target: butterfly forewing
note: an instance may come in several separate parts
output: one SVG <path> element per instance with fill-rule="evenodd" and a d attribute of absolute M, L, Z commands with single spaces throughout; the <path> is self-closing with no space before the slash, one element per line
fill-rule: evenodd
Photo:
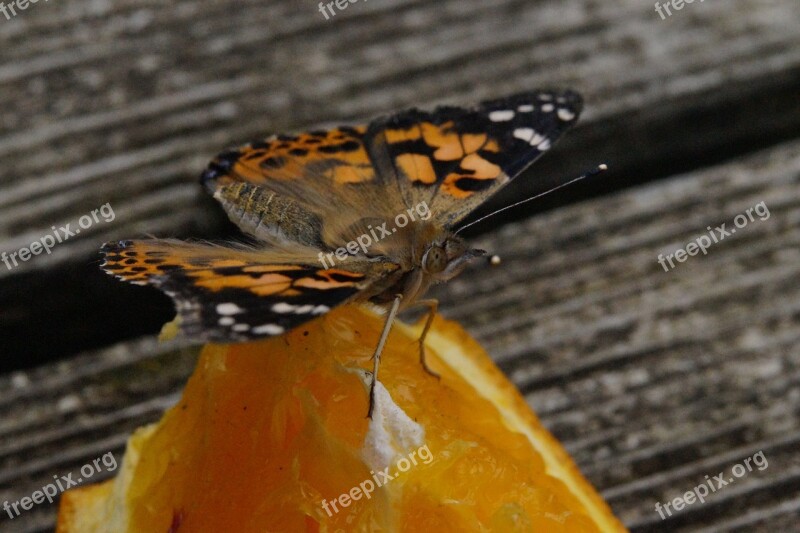
<path fill-rule="evenodd" d="M 444 227 L 450 228 L 520 173 L 551 147 L 564 131 L 576 121 L 581 109 L 581 98 L 574 92 L 557 93 L 536 91 L 485 102 L 471 109 L 441 107 L 431 112 L 412 110 L 390 116 L 372 123 L 367 135 L 375 147 L 373 153 L 382 148 L 388 155 L 380 160 L 389 163 L 401 186 L 405 203 L 410 206 L 425 201 Z"/>

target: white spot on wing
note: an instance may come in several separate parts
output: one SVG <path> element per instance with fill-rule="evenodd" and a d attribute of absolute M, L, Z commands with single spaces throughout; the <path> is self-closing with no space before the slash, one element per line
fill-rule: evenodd
<path fill-rule="evenodd" d="M 312 313 L 319 314 L 316 310 L 320 308 L 324 308 L 324 313 L 330 309 L 326 306 L 318 306 L 316 307 L 312 304 L 308 304 L 300 306 L 289 304 L 285 302 L 280 302 L 272 305 L 272 311 L 277 313 L 284 314 L 292 313 L 300 315 Z"/>
<path fill-rule="evenodd" d="M 224 303 L 216 305 L 216 310 L 218 314 L 223 315 L 231 315 L 244 312 L 244 310 L 234 303 Z"/>
<path fill-rule="evenodd" d="M 502 122 L 512 120 L 515 114 L 513 110 L 497 110 L 489 113 L 489 119 L 493 122 Z"/>
<path fill-rule="evenodd" d="M 546 139 L 546 138 L 537 132 L 534 131 L 529 143 L 532 146 L 538 146 L 542 141 Z"/>
<path fill-rule="evenodd" d="M 241 332 L 248 331 L 251 327 L 247 324 L 241 323 L 237 323 L 232 327 L 233 331 Z"/>
<path fill-rule="evenodd" d="M 569 121 L 573 119 L 575 115 L 573 112 L 568 109 L 564 108 L 560 108 L 558 111 L 558 116 L 561 120 L 565 121 Z"/>
<path fill-rule="evenodd" d="M 280 302 L 272 305 L 272 311 L 278 313 L 284 314 L 294 312 L 296 308 L 296 306 L 284 302 Z"/>
<path fill-rule="evenodd" d="M 277 335 L 284 333 L 284 328 L 276 324 L 266 324 L 252 328 L 252 333 L 256 334 Z"/>
<path fill-rule="evenodd" d="M 545 104 L 541 108 L 543 112 L 552 112 L 555 108 L 553 104 L 549 103 Z"/>
<path fill-rule="evenodd" d="M 318 305 L 312 310 L 312 314 L 318 315 L 321 314 L 328 312 L 330 309 L 328 306 L 324 305 Z"/>
<path fill-rule="evenodd" d="M 513 137 L 529 142 L 535 133 L 533 129 L 529 128 L 518 128 L 513 131 Z"/>
<path fill-rule="evenodd" d="M 525 113 L 534 111 L 534 106 L 529 104 L 523 104 L 525 105 L 520 105 L 517 109 L 517 111 Z"/>
<path fill-rule="evenodd" d="M 229 326 L 234 325 L 235 321 L 232 317 L 228 316 L 224 316 L 226 317 L 223 317 L 218 320 L 218 324 L 222 326 Z"/>

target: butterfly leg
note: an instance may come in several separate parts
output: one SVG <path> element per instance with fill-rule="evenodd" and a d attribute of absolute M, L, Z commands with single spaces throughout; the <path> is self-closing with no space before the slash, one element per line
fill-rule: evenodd
<path fill-rule="evenodd" d="M 374 365 L 370 384 L 368 418 L 372 419 L 375 401 L 375 388 L 377 380 L 380 356 L 398 311 L 403 296 L 399 293 L 395 298 L 389 312 L 377 346 L 373 356 Z"/>
<path fill-rule="evenodd" d="M 427 364 L 425 354 L 425 347 L 424 342 L 433 321 L 438 310 L 438 300 L 432 299 L 427 299 L 416 302 L 416 305 L 420 305 L 427 306 L 429 309 L 424 327 L 419 339 L 419 352 L 420 362 L 424 370 L 429 374 L 439 379 L 441 376 L 430 368 Z"/>

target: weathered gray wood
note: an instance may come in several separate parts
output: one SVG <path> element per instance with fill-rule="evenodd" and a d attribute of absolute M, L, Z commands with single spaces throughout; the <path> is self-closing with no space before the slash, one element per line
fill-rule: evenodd
<path fill-rule="evenodd" d="M 0 133 L 0 236 L 5 250 L 14 251 L 58 227 L 110 201 L 118 216 L 112 224 L 96 224 L 71 241 L 10 271 L 0 267 L 0 277 L 88 257 L 104 239 L 150 232 L 160 235 L 209 235 L 219 231 L 222 218 L 204 201 L 196 177 L 209 159 L 224 147 L 275 132 L 370 116 L 403 106 L 469 102 L 538 86 L 572 86 L 584 93 L 589 105 L 580 127 L 540 169 L 542 176 L 571 175 L 606 160 L 618 171 L 647 164 L 662 165 L 686 155 L 703 157 L 800 128 L 800 111 L 794 99 L 800 83 L 800 6 L 792 0 L 700 2 L 662 22 L 650 4 L 629 0 L 605 4 L 586 0 L 517 1 L 451 0 L 440 2 L 382 0 L 354 5 L 334 20 L 325 21 L 313 2 L 182 2 L 180 6 L 151 2 L 126 1 L 80 8 L 64 4 L 39 4 L 0 25 L 0 39 L 9 44 L 0 50 L 0 101 L 4 102 Z M 701 120 L 716 111 L 716 120 Z"/>
<path fill-rule="evenodd" d="M 634 530 L 795 531 L 800 507 L 798 325 L 800 133 L 800 4 L 792 0 L 696 2 L 662 22 L 648 2 L 423 0 L 378 0 L 356 4 L 334 20 L 324 21 L 313 2 L 237 1 L 161 3 L 148 0 L 120 0 L 113 2 L 39 2 L 11 21 L 0 21 L 0 251 L 12 251 L 110 201 L 117 216 L 10 272 L 0 265 L 1 300 L 0 326 L 19 324 L 36 284 L 20 286 L 18 274 L 85 262 L 103 240 L 145 234 L 209 237 L 224 234 L 223 217 L 194 182 L 209 158 L 224 147 L 269 133 L 367 117 L 403 106 L 467 102 L 538 86 L 573 86 L 585 94 L 588 103 L 581 124 L 530 175 L 496 203 L 605 161 L 613 171 L 590 187 L 617 188 L 687 171 L 684 175 L 503 226 L 496 218 L 478 244 L 503 256 L 503 267 L 477 266 L 438 291 L 444 315 L 459 319 L 490 351 L 623 520 Z M 154 420 L 176 399 L 193 362 L 194 351 L 144 340 L 120 344 L 60 363 L 0 377 L 0 501 L 15 500 L 109 450 L 120 459 L 123 441 L 135 427 Z M 664 523 L 653 508 L 762 449 L 770 465 Z M 656 259 L 763 200 L 773 213 L 668 273 Z M 2 531 L 46 531 L 52 523 L 56 507 L 41 504 L 12 522 L 0 513 Z M 83 301 L 75 279 L 65 279 L 60 298 Z"/>
<path fill-rule="evenodd" d="M 118 464 L 122 458 L 125 443 L 131 432 L 141 425 L 158 420 L 164 411 L 176 402 L 187 377 L 191 373 L 196 356 L 196 349 L 181 350 L 173 342 L 161 346 L 153 339 L 145 339 L 74 358 L 59 364 L 0 377 L 2 415 L 0 425 L 0 500 L 14 502 L 51 482 L 54 475 L 77 474 L 81 466 L 109 452 L 113 452 Z M 52 531 L 57 507 L 44 502 L 11 521 L 5 511 L 1 519 L 3 532 Z M 105 472 L 92 477 L 92 481 L 106 479 L 110 473 Z"/>
<path fill-rule="evenodd" d="M 473 332 L 526 395 L 530 403 L 631 530 L 725 531 L 734 528 L 791 531 L 800 505 L 800 469 L 796 467 L 800 438 L 800 282 L 800 224 L 800 143 L 795 141 L 732 163 L 547 213 L 528 221 L 505 225 L 476 242 L 503 255 L 503 266 L 493 268 L 481 263 L 438 291 L 445 315 L 458 319 Z M 146 340 L 122 345 L 56 365 L 0 378 L 1 401 L 0 499 L 16 499 L 42 485 L 54 473 L 64 473 L 111 449 L 120 457 L 122 441 L 134 427 L 157 419 L 161 410 L 174 402 L 193 364 L 193 350 L 174 351 Z M 770 466 L 753 472 L 702 505 L 694 505 L 671 522 L 662 522 L 654 510 L 655 501 L 666 502 L 762 450 Z M 676 249 L 762 200 L 770 208 L 770 218 L 756 221 L 673 270 L 664 273 L 656 255 Z M 54 508 L 41 506 L 9 526 L 48 524 Z"/>

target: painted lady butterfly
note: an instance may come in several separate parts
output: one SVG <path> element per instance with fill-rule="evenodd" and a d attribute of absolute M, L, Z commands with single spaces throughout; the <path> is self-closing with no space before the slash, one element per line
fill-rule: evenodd
<path fill-rule="evenodd" d="M 365 125 L 287 135 L 277 135 L 218 155 L 200 178 L 235 224 L 259 243 L 254 246 L 224 246 L 168 240 L 115 241 L 103 245 L 105 271 L 128 282 L 157 287 L 175 300 L 181 333 L 198 341 L 237 342 L 278 335 L 347 302 L 370 302 L 390 310 L 375 357 L 374 384 L 381 349 L 397 311 L 413 304 L 427 304 L 431 309 L 420 344 L 420 358 L 424 366 L 423 340 L 436 309 L 436 301 L 420 299 L 432 283 L 447 281 L 461 272 L 469 260 L 485 253 L 471 248 L 452 230 L 460 221 L 543 154 L 578 117 L 582 99 L 574 92 L 533 91 L 482 103 L 472 108 L 440 107 L 429 113 L 414 109 L 376 119 Z M 398 227 L 368 249 L 343 246 L 390 220 L 418 205 L 425 205 L 433 216 Z M 332 260 L 334 253 L 341 263 L 329 267 L 319 260 L 327 254 Z"/>

